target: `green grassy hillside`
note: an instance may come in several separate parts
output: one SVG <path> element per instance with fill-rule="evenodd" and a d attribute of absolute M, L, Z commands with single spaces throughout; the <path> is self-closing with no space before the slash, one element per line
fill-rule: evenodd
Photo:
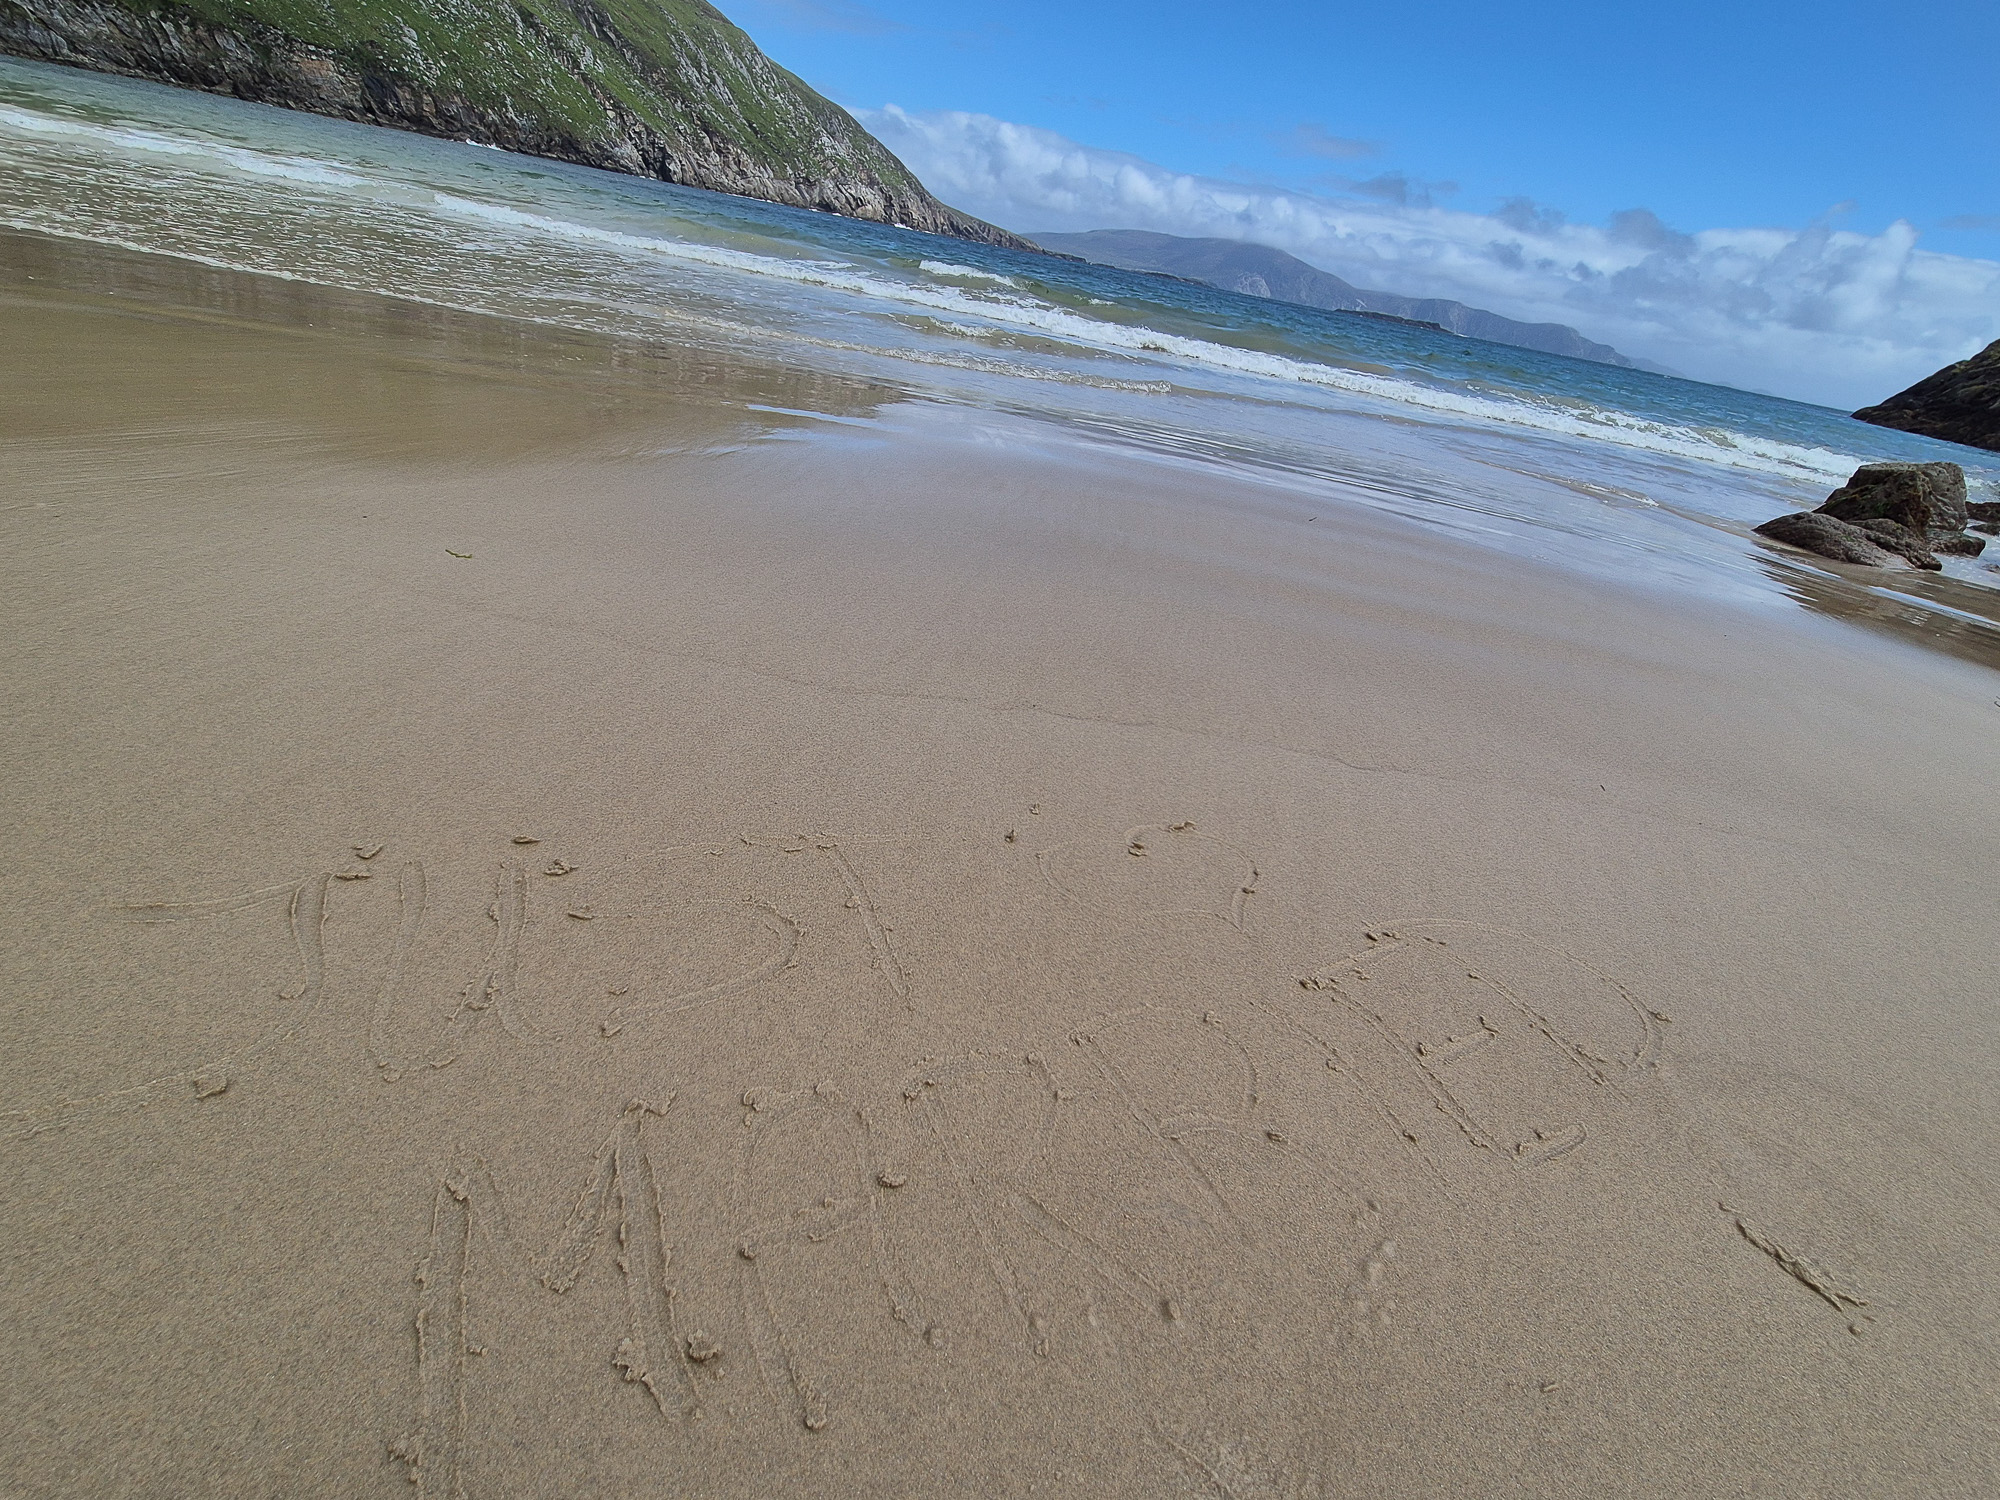
<path fill-rule="evenodd" d="M 705 0 L 0 0 L 0 50 L 492 144 L 670 180 L 990 241 L 1013 242 L 1012 237 L 935 202 L 907 169 L 842 110 L 764 56 L 748 37 Z"/>

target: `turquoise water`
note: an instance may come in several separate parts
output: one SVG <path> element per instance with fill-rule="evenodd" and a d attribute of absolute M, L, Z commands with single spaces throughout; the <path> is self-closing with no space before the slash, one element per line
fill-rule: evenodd
<path fill-rule="evenodd" d="M 1302 505 L 1324 488 L 1500 548 L 1599 572 L 1751 598 L 1783 594 L 1783 570 L 1746 529 L 1790 506 L 1815 504 L 1860 461 L 1947 458 L 1965 465 L 1976 489 L 2000 482 L 2000 457 L 1871 427 L 1824 408 L 1047 257 L 993 248 L 100 75 L 0 59 L 0 225 L 171 255 L 207 264 L 623 337 L 663 338 L 861 374 L 906 391 L 912 400 L 1004 410 L 1063 425 L 1089 441 L 1124 444 L 1174 462 L 1223 465 L 1300 488 Z M 2000 588 L 2000 570 L 1986 560 L 1951 559 L 1946 586 Z"/>

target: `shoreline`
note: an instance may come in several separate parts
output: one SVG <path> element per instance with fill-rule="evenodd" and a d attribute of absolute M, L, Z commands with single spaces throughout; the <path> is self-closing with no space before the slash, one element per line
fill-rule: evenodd
<path fill-rule="evenodd" d="M 699 340 L 679 341 L 671 324 L 653 337 L 616 336 L 501 314 L 208 265 L 197 260 L 0 227 L 0 285 L 61 284 L 90 296 L 153 304 L 179 318 L 221 317 L 273 332 L 344 334 L 365 344 L 385 338 L 420 362 L 447 359 L 476 373 L 508 369 L 531 381 L 546 379 L 557 364 L 563 381 L 602 379 L 613 410 L 628 410 L 652 381 L 678 394 L 707 392 L 717 381 L 750 380 L 769 400 L 745 400 L 744 409 L 771 407 L 805 421 L 825 402 L 835 414 L 857 402 L 856 410 L 996 414 L 897 384 L 892 378 L 786 360 L 779 344 L 761 356 Z M 2000 667 L 2000 591 L 1950 577 L 1854 568 L 1764 542 L 1751 529 L 1675 502 L 1658 503 L 1681 523 L 1742 538 L 1758 566 L 1748 575 L 1776 587 L 1761 603 L 1747 596 L 1753 612 L 1788 603 L 1969 662 Z M 1462 543 L 1479 529 L 1449 507 L 1430 515 L 1372 479 L 1366 466 L 1349 476 L 1181 454 L 1119 429 L 1102 432 L 1038 412 L 1014 412 L 1021 430 L 1200 476 L 1220 472 L 1231 482 L 1295 492 L 1304 518 L 1327 504 L 1365 508 Z M 1519 536 L 1486 538 L 1517 565 L 1530 560 L 1559 573 L 1689 606 L 1688 568 L 1653 575 L 1646 554 L 1561 556 L 1541 528 Z M 1357 441 L 1384 416 L 1346 415 Z M 488 435 L 504 445 L 533 429 L 518 427 Z M 1739 588 L 1728 606 L 1744 608 L 1747 595 Z M 1369 456 L 1377 466 L 1392 457 L 1388 450 Z M 1390 412 L 1390 427 L 1412 424 Z M 1559 526 L 1553 529 L 1557 549 L 1566 544 Z"/>
<path fill-rule="evenodd" d="M 597 18 L 605 33 L 583 31 L 614 50 L 610 73 L 625 75 L 607 88 L 602 59 L 590 57 L 591 69 L 529 83 L 517 97 L 476 102 L 465 87 L 493 81 L 463 76 L 464 57 L 425 58 L 416 34 L 403 27 L 404 56 L 385 57 L 381 38 L 341 32 L 359 18 L 330 11 L 310 18 L 242 7 L 233 28 L 197 13 L 145 16 L 111 0 L 12 0 L 0 17 L 0 56 L 492 148 L 533 157 L 975 242 L 1032 250 L 1030 242 L 940 202 L 851 116 L 769 61 L 740 30 L 706 7 L 668 27 L 670 44 L 625 36 L 608 14 Z M 789 127 L 758 137 L 750 118 L 774 108 Z M 675 116 L 694 94 L 708 128 Z M 846 175 L 810 177 L 837 161 Z"/>
<path fill-rule="evenodd" d="M 1819 613 L 1681 600 L 1509 555 L 1323 492 L 1235 479 L 856 380 L 656 345 L 610 344 L 110 254 L 48 250 L 34 285 L 10 236 L 0 314 L 17 357 L 0 376 L 0 657 L 15 899 L 0 933 L 0 1146 L 13 1173 L 4 1399 L 21 1426 L 0 1473 L 9 1491 L 533 1495 L 605 1492 L 1565 1494 L 1986 1493 L 2000 1465 L 1979 1401 L 2000 1352 L 2000 1190 L 1993 1182 L 1990 875 L 1996 698 L 1991 669 L 1831 617 L 1853 597 L 1830 582 Z"/>

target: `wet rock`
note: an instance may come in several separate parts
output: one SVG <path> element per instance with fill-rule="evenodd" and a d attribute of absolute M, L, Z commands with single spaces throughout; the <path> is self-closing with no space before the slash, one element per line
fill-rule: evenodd
<path fill-rule="evenodd" d="M 1862 421 L 2000 452 L 2000 340 L 1978 354 L 1949 366 L 1880 404 L 1853 413 Z"/>
<path fill-rule="evenodd" d="M 1969 521 L 1979 520 L 1983 529 L 2000 515 L 2000 503 L 1968 502 L 1963 468 L 1949 462 L 1885 463 L 1864 464 L 1814 512 L 1784 516 L 1757 528 L 1759 534 L 1840 561 L 1872 566 L 1909 565 L 1933 571 L 1943 567 L 1936 555 L 1979 556 L 1985 548 L 1984 539 L 1964 533 Z"/>
<path fill-rule="evenodd" d="M 1821 513 L 1855 524 L 1879 518 L 1890 520 L 1916 533 L 1962 531 L 1968 520 L 1965 479 L 1961 466 L 1944 462 L 1923 463 L 1879 463 L 1863 465 L 1819 507 Z"/>
<path fill-rule="evenodd" d="M 1902 557 L 1916 567 L 1935 570 L 1941 566 L 1933 554 L 1931 538 L 1889 519 L 1879 517 L 1854 523 L 1861 530 L 1867 533 L 1877 545 Z"/>
<path fill-rule="evenodd" d="M 1795 512 L 1774 519 L 1756 528 L 1759 535 L 1841 562 L 1880 567 L 1900 567 L 1912 565 L 1906 558 L 1884 547 L 1877 537 L 1857 526 L 1818 512 Z M 1940 566 L 1932 559 L 1932 567 Z"/>

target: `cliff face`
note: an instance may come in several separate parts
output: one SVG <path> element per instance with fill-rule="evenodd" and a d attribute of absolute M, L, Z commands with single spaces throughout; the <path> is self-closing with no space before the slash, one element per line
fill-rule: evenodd
<path fill-rule="evenodd" d="M 1610 347 L 1589 340 L 1568 325 L 1523 323 L 1451 300 L 1419 298 L 1359 288 L 1273 247 L 1215 238 L 1188 238 L 1152 232 L 1127 230 L 1035 235 L 1036 242 L 1044 248 L 1125 269 L 1164 273 L 1242 293 L 1332 310 L 1374 313 L 1431 324 L 1460 335 L 1625 367 L 1650 368 Z"/>
<path fill-rule="evenodd" d="M 1880 404 L 1853 412 L 1854 417 L 1870 423 L 1994 451 L 2000 451 L 2000 340 L 1978 354 L 1939 371 Z"/>
<path fill-rule="evenodd" d="M 706 0 L 0 0 L 0 51 L 227 94 L 270 104 L 456 138 L 627 173 L 985 242 L 1031 248 L 1015 236 L 939 203 L 894 156 L 844 111 L 775 64 Z"/>

